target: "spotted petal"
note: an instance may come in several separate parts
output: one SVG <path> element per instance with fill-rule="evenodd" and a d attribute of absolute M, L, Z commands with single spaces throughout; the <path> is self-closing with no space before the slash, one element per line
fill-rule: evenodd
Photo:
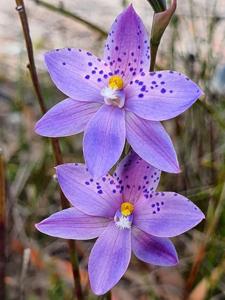
<path fill-rule="evenodd" d="M 201 89 L 192 81 L 183 74 L 172 71 L 159 71 L 161 72 L 146 73 L 142 73 L 143 76 L 138 77 L 127 86 L 126 91 L 127 99 L 125 108 L 145 119 L 155 121 L 160 121 L 173 118 L 182 113 L 190 107 L 202 94 Z"/>
<path fill-rule="evenodd" d="M 131 112 L 126 112 L 126 123 L 127 137 L 128 141 L 136 153 L 149 164 L 157 168 L 166 172 L 177 173 L 179 172 L 179 165 L 177 159 L 176 153 L 171 140 L 169 136 L 163 127 L 159 122 L 145 120 L 140 118 Z"/>
<path fill-rule="evenodd" d="M 98 237 L 105 229 L 109 225 L 109 220 L 105 218 L 89 216 L 80 211 L 76 208 L 72 207 L 74 208 L 69 208 L 56 213 L 45 219 L 38 224 L 36 224 L 36 228 L 41 232 L 51 236 L 56 237 L 68 239 L 72 239 L 83 240 L 92 239 Z"/>
<path fill-rule="evenodd" d="M 116 210 L 120 207 L 121 201 L 121 197 L 118 197 L 118 193 L 115 187 L 113 178 L 109 175 L 103 177 L 97 181 L 91 176 L 86 167 L 82 164 L 76 164 L 70 163 L 57 166 L 56 170 L 59 183 L 61 188 L 63 192 L 67 198 L 71 203 L 73 205 L 80 210 L 89 215 L 96 216 L 109 217 L 114 217 Z"/>
<path fill-rule="evenodd" d="M 110 70 L 106 63 L 102 61 L 89 52 L 79 49 L 73 49 L 70 48 L 66 49 L 59 49 L 49 52 L 45 55 L 45 59 L 48 70 L 53 81 L 58 88 L 64 93 L 68 96 L 72 98 L 80 101 L 103 102 L 103 98 L 100 94 L 101 88 L 105 86 L 107 82 Z"/>
<path fill-rule="evenodd" d="M 155 191 L 158 185 L 160 178 L 161 171 L 155 168 L 147 163 L 142 159 L 134 152 L 132 151 L 120 162 L 114 174 L 114 178 L 115 177 L 122 188 L 125 200 L 127 201 L 134 202 L 138 200 L 140 196 L 148 197 L 149 193 Z"/>
<path fill-rule="evenodd" d="M 128 267 L 130 261 L 131 255 L 131 230 L 127 229 L 122 230 L 117 227 L 114 222 L 112 222 L 98 239 L 93 248 L 90 255 L 88 267 L 90 281 L 91 287 L 95 294 L 100 295 L 105 293 L 111 289 L 120 279 L 126 271 Z"/>
<path fill-rule="evenodd" d="M 108 172 L 116 162 L 119 158 L 121 154 L 124 147 L 125 141 L 125 122 L 124 111 L 114 106 L 103 105 L 99 110 L 89 122 L 87 126 L 85 131 L 83 145 L 84 143 L 84 154 L 85 160 L 90 172 L 93 176 L 98 177 L 102 176 Z"/>
<path fill-rule="evenodd" d="M 141 260 L 147 263 L 160 266 L 173 266 L 178 263 L 178 259 L 177 255 L 176 250 L 173 244 L 169 239 L 156 237 L 148 234 L 133 226 L 132 231 L 132 249 L 136 257 Z"/>
<path fill-rule="evenodd" d="M 162 237 L 171 237 L 176 236 L 185 232 L 196 226 L 204 217 L 204 215 L 199 208 L 186 198 L 184 196 L 171 192 L 152 193 L 150 200 L 143 199 L 139 200 L 135 207 L 134 216 L 134 225 L 145 232 L 155 236 Z"/>
<path fill-rule="evenodd" d="M 90 119 L 102 105 L 98 103 L 93 103 L 76 101 L 69 98 L 63 101 L 62 101 L 51 108 L 37 123 L 35 127 L 35 132 L 43 136 L 54 137 L 58 137 L 67 136 L 79 133 L 83 131 L 86 125 Z"/>
<path fill-rule="evenodd" d="M 109 62 L 111 66 L 111 70 L 115 73 L 123 76 L 125 83 L 128 83 L 130 79 L 140 73 L 144 70 L 148 70 L 150 63 L 150 53 L 149 38 L 143 23 L 139 16 L 136 13 L 131 4 L 126 10 L 119 15 L 113 24 L 107 40 L 106 42 L 104 56 L 105 61 Z"/>

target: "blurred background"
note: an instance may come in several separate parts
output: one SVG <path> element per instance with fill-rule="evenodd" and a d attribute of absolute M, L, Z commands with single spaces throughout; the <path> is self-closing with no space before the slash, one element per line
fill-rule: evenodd
<path fill-rule="evenodd" d="M 157 56 L 157 69 L 173 69 L 183 72 L 200 85 L 206 95 L 183 115 L 164 124 L 175 143 L 183 173 L 177 175 L 163 174 L 159 189 L 176 191 L 188 197 L 202 209 L 207 217 L 198 227 L 174 240 L 180 259 L 180 264 L 173 268 L 160 268 L 142 263 L 134 258 L 124 277 L 114 289 L 112 294 L 114 300 L 152 299 L 175 300 L 183 299 L 186 290 L 186 300 L 225 299 L 225 132 L 225 2 L 221 0 L 178 1 L 177 11 L 165 33 Z M 7 217 L 6 230 L 6 282 L 7 299 L 50 300 L 73 299 L 73 282 L 67 245 L 64 240 L 51 238 L 40 233 L 34 227 L 35 223 L 60 209 L 59 195 L 54 175 L 54 161 L 51 147 L 47 139 L 36 135 L 33 130 L 35 122 L 42 116 L 33 90 L 29 72 L 26 66 L 28 62 L 26 50 L 15 2 L 2 0 L 0 14 L 0 145 L 6 168 L 7 192 L 6 213 Z M 106 34 L 115 18 L 131 1 L 77 0 L 54 0 L 38 1 L 26 0 L 26 5 L 37 69 L 45 102 L 48 108 L 65 98 L 54 86 L 47 73 L 44 64 L 43 56 L 46 51 L 54 48 L 69 47 L 84 48 L 101 57 Z M 65 162 L 82 162 L 82 134 L 60 140 Z M 82 285 L 87 299 L 96 299 L 88 287 L 87 265 L 88 257 L 93 241 L 77 243 L 79 255 Z M 132 3 L 150 32 L 153 12 L 147 0 L 134 0 Z"/>

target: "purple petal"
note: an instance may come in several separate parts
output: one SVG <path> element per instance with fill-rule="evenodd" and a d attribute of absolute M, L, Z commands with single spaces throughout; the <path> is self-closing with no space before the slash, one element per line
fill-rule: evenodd
<path fill-rule="evenodd" d="M 135 113 L 141 117 L 148 120 L 157 121 L 165 120 L 173 118 L 182 113 L 190 107 L 203 93 L 197 85 L 183 74 L 172 71 L 159 71 L 161 72 L 148 73 L 144 76 L 137 77 L 133 84 L 129 84 L 126 89 L 127 100 L 125 108 Z"/>
<path fill-rule="evenodd" d="M 69 98 L 63 101 L 62 101 L 51 108 L 37 123 L 35 127 L 35 132 L 43 136 L 54 137 L 58 137 L 67 136 L 79 133 L 83 131 L 86 125 L 90 119 L 96 112 L 101 106 L 101 104 L 95 103 L 84 102 L 76 101 Z"/>
<path fill-rule="evenodd" d="M 153 194 L 150 201 L 142 198 L 143 199 L 139 200 L 135 207 L 134 214 L 134 224 L 140 229 L 152 235 L 160 237 L 171 237 L 176 236 L 185 232 L 189 230 L 194 227 L 201 222 L 204 216 L 200 209 L 189 200 L 183 196 L 172 192 L 158 192 Z"/>
<path fill-rule="evenodd" d="M 135 77 L 138 73 L 142 73 L 145 69 L 148 73 L 150 62 L 150 53 L 149 38 L 143 23 L 139 16 L 136 13 L 131 4 L 126 10 L 119 15 L 113 24 L 107 40 L 105 46 L 104 57 L 105 61 L 109 62 L 111 66 L 111 69 L 114 73 L 119 74 L 123 77 L 127 84 L 131 78 Z"/>
<path fill-rule="evenodd" d="M 154 191 L 155 191 L 158 185 L 160 178 L 161 171 L 153 167 L 140 158 L 135 152 L 132 152 L 126 156 L 119 164 L 114 174 L 114 176 L 123 189 L 123 195 L 126 201 L 133 202 L 133 203 L 137 201 L 141 195 L 144 197 L 149 198 L 149 194 Z"/>
<path fill-rule="evenodd" d="M 91 252 L 89 260 L 88 268 L 90 280 L 91 288 L 95 294 L 100 295 L 105 293 L 110 290 L 113 286 L 117 284 L 126 271 L 128 267 L 130 261 L 131 255 L 131 230 L 125 229 L 119 229 L 113 221 L 106 229 L 103 234 L 99 237 L 94 246 Z"/>
<path fill-rule="evenodd" d="M 85 213 L 89 215 L 95 216 L 110 217 L 114 217 L 115 213 L 120 206 L 122 201 L 118 195 L 119 194 L 113 193 L 114 185 L 109 183 L 114 179 L 108 175 L 103 177 L 97 181 L 93 179 L 88 170 L 84 165 L 80 164 L 74 164 L 70 163 L 57 166 L 56 170 L 59 184 L 63 192 L 70 202 L 77 208 Z"/>
<path fill-rule="evenodd" d="M 99 110 L 89 122 L 85 130 L 83 145 L 84 143 L 84 154 L 85 160 L 91 174 L 96 177 L 99 177 L 107 173 L 112 166 L 116 163 L 120 156 L 123 150 L 125 142 L 125 122 L 124 111 L 114 106 L 103 105 Z"/>
<path fill-rule="evenodd" d="M 70 48 L 66 49 L 59 49 L 52 51 L 48 52 L 45 57 L 46 64 L 51 77 L 56 86 L 64 93 L 73 99 L 81 101 L 103 102 L 103 98 L 100 94 L 100 90 L 107 84 L 107 80 L 104 76 L 108 74 L 110 70 L 107 64 L 90 53 L 83 50 L 73 49 Z"/>
<path fill-rule="evenodd" d="M 157 168 L 166 172 L 175 173 L 180 172 L 177 158 L 175 150 L 171 140 L 169 136 L 163 127 L 159 122 L 154 121 L 150 121 L 142 119 L 132 113 L 126 112 L 126 123 L 127 137 L 128 141 L 136 153 L 149 164 Z"/>
<path fill-rule="evenodd" d="M 132 231 L 132 249 L 137 258 L 147 263 L 160 266 L 175 266 L 178 262 L 178 257 L 174 246 L 172 242 L 167 238 L 163 238 L 155 237 L 144 232 L 133 226 Z"/>
<path fill-rule="evenodd" d="M 74 208 L 69 208 L 53 214 L 36 225 L 36 228 L 41 232 L 54 237 L 69 239 L 86 240 L 95 238 L 102 234 L 102 233 L 109 224 L 109 220 L 105 218 L 89 216 L 80 211 L 73 207 Z"/>

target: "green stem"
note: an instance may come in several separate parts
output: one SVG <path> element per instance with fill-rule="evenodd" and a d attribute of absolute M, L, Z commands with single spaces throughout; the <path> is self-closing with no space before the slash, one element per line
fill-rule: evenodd
<path fill-rule="evenodd" d="M 166 1 L 164 0 L 147 0 L 152 7 L 155 13 L 161 12 L 165 10 L 166 10 Z"/>

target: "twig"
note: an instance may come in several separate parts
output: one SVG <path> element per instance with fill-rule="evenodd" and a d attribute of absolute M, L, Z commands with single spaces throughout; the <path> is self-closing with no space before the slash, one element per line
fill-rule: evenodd
<path fill-rule="evenodd" d="M 34 60 L 33 49 L 32 41 L 30 35 L 28 21 L 26 13 L 25 6 L 23 0 L 15 0 L 17 5 L 16 10 L 18 11 L 23 31 L 29 60 L 29 64 L 28 66 L 30 73 L 33 85 L 40 107 L 43 114 L 46 112 L 46 109 L 41 91 Z M 68 241 L 74 278 L 75 294 L 78 300 L 84 300 L 81 287 L 79 267 L 75 243 L 71 240 Z M 52 146 L 56 164 L 62 164 L 63 160 L 61 151 L 58 139 L 52 137 L 51 142 Z M 60 190 L 61 205 L 63 209 L 68 208 L 69 204 L 67 200 Z"/>
<path fill-rule="evenodd" d="M 26 274 L 28 269 L 30 258 L 31 253 L 31 249 L 30 248 L 26 248 L 25 250 L 24 248 L 23 256 L 22 267 L 20 279 L 19 294 L 19 299 L 21 300 L 25 300 L 25 282 Z"/>
<path fill-rule="evenodd" d="M 72 19 L 81 23 L 85 25 L 89 28 L 95 31 L 101 35 L 102 37 L 106 37 L 108 33 L 96 25 L 88 21 L 73 13 L 72 13 L 64 8 L 63 6 L 59 6 L 59 7 L 42 0 L 33 0 L 36 4 L 46 8 L 50 10 L 61 14 Z"/>
<path fill-rule="evenodd" d="M 0 148 L 0 299 L 5 300 L 5 265 L 6 261 L 5 252 L 5 224 L 6 220 L 5 213 L 5 201 L 6 197 L 5 190 L 5 174 L 4 161 L 2 151 Z"/>
<path fill-rule="evenodd" d="M 206 250 L 207 247 L 215 230 L 218 223 L 223 210 L 225 199 L 225 183 L 223 186 L 219 201 L 216 208 L 211 222 L 208 226 L 206 230 L 206 234 L 204 239 L 201 244 L 196 255 L 190 272 L 187 281 L 186 288 L 186 292 L 184 296 L 184 300 L 188 298 L 189 291 L 191 291 L 193 285 L 195 281 L 195 280 L 205 256 Z"/>

